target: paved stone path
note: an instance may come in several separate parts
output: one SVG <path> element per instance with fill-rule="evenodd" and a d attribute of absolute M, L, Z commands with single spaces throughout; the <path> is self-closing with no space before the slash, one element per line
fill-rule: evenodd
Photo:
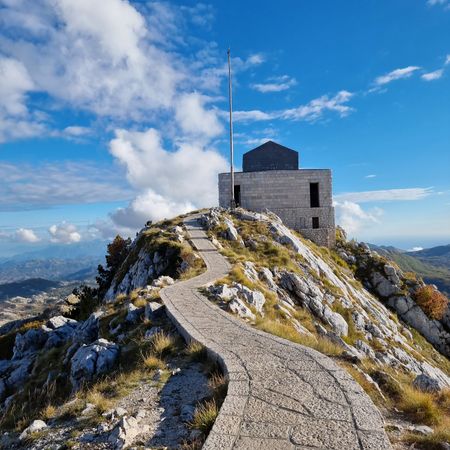
<path fill-rule="evenodd" d="M 223 367 L 229 378 L 228 392 L 215 423 L 204 445 L 203 450 L 239 449 L 278 450 L 296 449 L 379 450 L 392 449 L 384 431 L 382 417 L 370 399 L 353 379 L 329 358 L 313 350 L 255 329 L 216 306 L 198 291 L 200 287 L 226 275 L 230 269 L 230 265 L 224 257 L 218 253 L 194 215 L 184 222 L 192 242 L 206 262 L 207 271 L 195 278 L 175 284 L 162 290 L 161 294 L 169 315 L 179 330 L 187 340 L 193 339 L 202 343 Z"/>

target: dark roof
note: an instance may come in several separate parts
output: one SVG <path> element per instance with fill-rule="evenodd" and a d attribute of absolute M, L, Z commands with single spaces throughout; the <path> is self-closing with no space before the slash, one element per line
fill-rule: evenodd
<path fill-rule="evenodd" d="M 299 159 L 298 152 L 276 143 L 272 141 L 267 141 L 267 142 L 254 149 L 247 152 L 243 155 L 243 171 L 247 172 L 277 170 L 297 170 L 299 166 Z"/>

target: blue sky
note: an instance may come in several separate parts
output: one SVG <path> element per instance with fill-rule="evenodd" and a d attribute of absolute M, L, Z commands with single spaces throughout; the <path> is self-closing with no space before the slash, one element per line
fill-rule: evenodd
<path fill-rule="evenodd" d="M 231 45 L 234 85 L 236 165 L 241 165 L 242 153 L 269 138 L 300 152 L 300 166 L 333 168 L 337 220 L 357 239 L 409 248 L 450 243 L 450 0 L 287 1 L 273 2 L 128 2 L 124 0 L 0 0 L 0 177 L 0 254 L 7 255 L 54 243 L 71 243 L 110 237 L 118 232 L 132 235 L 147 219 L 159 219 L 217 202 L 216 173 L 228 168 L 226 50 Z"/>

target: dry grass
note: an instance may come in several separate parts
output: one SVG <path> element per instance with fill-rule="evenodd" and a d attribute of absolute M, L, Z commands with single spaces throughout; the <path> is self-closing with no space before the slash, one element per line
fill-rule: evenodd
<path fill-rule="evenodd" d="M 133 302 L 134 306 L 136 306 L 138 308 L 145 307 L 147 303 L 147 300 L 145 298 L 141 297 L 137 297 Z"/>
<path fill-rule="evenodd" d="M 163 331 L 160 331 L 153 336 L 150 343 L 152 352 L 156 355 L 160 357 L 170 354 L 175 348 L 175 340 L 172 335 L 170 335 Z"/>
<path fill-rule="evenodd" d="M 47 421 L 52 419 L 56 417 L 57 415 L 57 408 L 54 406 L 50 404 L 49 403 L 41 412 L 41 416 L 42 420 Z"/>
<path fill-rule="evenodd" d="M 88 392 L 86 396 L 86 402 L 94 405 L 96 410 L 97 414 L 102 414 L 112 408 L 113 404 L 113 400 L 106 397 L 101 391 L 94 389 Z"/>
<path fill-rule="evenodd" d="M 221 372 L 215 371 L 210 376 L 208 381 L 208 385 L 212 392 L 214 397 L 219 403 L 222 402 L 226 395 L 228 383 L 226 378 Z"/>
<path fill-rule="evenodd" d="M 219 409 L 217 405 L 215 400 L 209 400 L 197 406 L 197 407 L 194 413 L 194 416 L 190 425 L 191 428 L 201 430 L 205 435 L 210 431 L 217 417 Z"/>
<path fill-rule="evenodd" d="M 192 361 L 202 362 L 207 360 L 207 353 L 206 349 L 203 345 L 198 342 L 194 341 L 191 341 L 188 345 L 185 350 L 185 352 L 189 357 Z"/>
<path fill-rule="evenodd" d="M 161 369 L 161 370 L 165 368 L 165 364 L 163 360 L 162 360 L 156 356 L 154 354 L 150 353 L 143 358 L 143 363 L 146 368 L 152 371 L 154 370 Z"/>
<path fill-rule="evenodd" d="M 291 324 L 263 318 L 257 320 L 256 327 L 264 331 L 302 345 L 313 348 L 320 352 L 330 356 L 337 356 L 342 354 L 342 348 L 325 337 L 319 336 L 310 336 L 298 333 Z"/>
<path fill-rule="evenodd" d="M 409 444 L 414 444 L 414 448 L 417 448 L 423 450 L 441 450 L 444 448 L 441 444 L 450 442 L 450 421 L 448 418 L 446 422 L 434 428 L 433 432 L 429 435 L 422 435 L 413 433 L 409 433 L 405 436 L 403 440 Z"/>

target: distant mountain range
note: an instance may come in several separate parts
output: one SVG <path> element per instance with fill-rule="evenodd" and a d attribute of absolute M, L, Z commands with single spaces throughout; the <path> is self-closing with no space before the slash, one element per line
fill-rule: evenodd
<path fill-rule="evenodd" d="M 443 292 L 450 297 L 450 245 L 440 246 L 435 247 L 418 251 L 405 251 L 389 246 L 378 246 L 369 244 L 371 248 L 375 250 L 379 253 L 393 260 L 405 271 L 411 271 L 416 273 L 422 277 L 427 283 L 434 284 Z"/>
<path fill-rule="evenodd" d="M 107 242 L 103 241 L 91 241 L 83 243 L 67 245 L 54 245 L 30 252 L 24 253 L 7 258 L 0 258 L 0 283 L 10 283 L 22 280 L 40 278 L 55 281 L 83 281 L 95 278 L 98 264 L 104 263 L 104 258 Z"/>

